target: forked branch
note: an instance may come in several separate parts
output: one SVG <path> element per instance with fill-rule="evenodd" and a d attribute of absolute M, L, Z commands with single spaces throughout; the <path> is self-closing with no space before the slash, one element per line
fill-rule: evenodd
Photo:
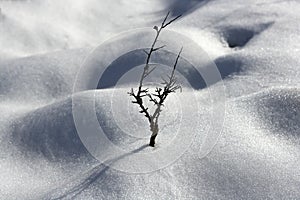
<path fill-rule="evenodd" d="M 143 83 L 146 77 L 150 75 L 155 69 L 155 67 L 150 68 L 150 62 L 153 51 L 154 52 L 164 48 L 167 45 L 158 46 L 160 47 L 155 47 L 159 37 L 161 31 L 177 19 L 182 16 L 180 15 L 172 19 L 168 23 L 167 20 L 170 12 L 168 12 L 162 23 L 160 27 L 154 26 L 154 30 L 156 31 L 156 35 L 152 44 L 149 51 L 144 50 L 147 56 L 144 68 L 142 74 L 140 78 L 139 85 L 136 93 L 132 87 L 131 91 L 127 93 L 135 99 L 132 103 L 138 104 L 140 108 L 139 112 L 144 114 L 144 115 L 148 120 L 150 124 L 150 129 L 152 133 L 149 146 L 154 146 L 155 142 L 155 138 L 158 132 L 158 119 L 161 111 L 161 107 L 164 103 L 168 95 L 169 94 L 174 92 L 181 87 L 176 84 L 177 80 L 174 74 L 175 74 L 176 67 L 182 51 L 182 47 L 178 54 L 172 70 L 170 76 L 168 76 L 168 80 L 163 79 L 163 84 L 162 82 L 163 88 L 157 87 L 154 93 L 149 93 L 149 88 L 143 89 Z M 145 106 L 142 98 L 147 96 L 150 102 L 153 102 L 156 107 L 152 116 L 149 111 L 148 107 Z"/>

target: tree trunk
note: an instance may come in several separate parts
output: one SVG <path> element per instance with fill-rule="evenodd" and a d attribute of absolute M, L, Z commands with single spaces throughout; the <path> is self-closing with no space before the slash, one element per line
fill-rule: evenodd
<path fill-rule="evenodd" d="M 152 136 L 150 137 L 150 141 L 149 146 L 154 147 L 155 145 L 155 139 L 157 135 Z"/>
<path fill-rule="evenodd" d="M 155 145 L 155 139 L 157 135 L 159 130 L 158 127 L 157 123 L 152 122 L 150 126 L 150 131 L 151 129 L 152 134 L 150 138 L 150 141 L 149 146 L 154 147 Z"/>

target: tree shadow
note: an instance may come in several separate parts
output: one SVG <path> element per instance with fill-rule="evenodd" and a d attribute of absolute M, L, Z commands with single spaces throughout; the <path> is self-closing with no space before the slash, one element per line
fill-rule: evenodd
<path fill-rule="evenodd" d="M 137 153 L 148 147 L 150 145 L 142 145 L 142 146 L 125 154 L 110 160 L 106 161 L 105 164 L 102 163 L 94 167 L 84 174 L 89 174 L 87 177 L 83 179 L 80 183 L 75 186 L 71 186 L 69 190 L 62 195 L 58 196 L 59 197 L 49 198 L 47 197 L 46 199 L 58 200 L 60 199 L 69 198 L 73 199 L 74 198 L 80 194 L 86 189 L 90 186 L 97 181 L 101 180 L 101 178 L 105 178 L 102 176 L 110 169 L 113 164 L 122 159 L 135 153 Z"/>

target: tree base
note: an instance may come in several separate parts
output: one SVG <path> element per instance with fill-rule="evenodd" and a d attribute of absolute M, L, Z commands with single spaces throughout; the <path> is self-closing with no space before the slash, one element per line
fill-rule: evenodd
<path fill-rule="evenodd" d="M 154 147 L 155 145 L 155 139 L 157 135 L 153 136 L 151 136 L 149 146 Z"/>

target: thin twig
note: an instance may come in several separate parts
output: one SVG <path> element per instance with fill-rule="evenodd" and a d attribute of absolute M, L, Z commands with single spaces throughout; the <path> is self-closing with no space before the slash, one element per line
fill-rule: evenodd
<path fill-rule="evenodd" d="M 152 133 L 154 134 L 158 132 L 158 119 L 160 115 L 161 109 L 165 100 L 169 93 L 175 92 L 180 86 L 176 85 L 176 78 L 174 77 L 174 73 L 181 53 L 182 51 L 182 47 L 178 54 L 168 81 L 163 79 L 164 88 L 156 88 L 155 93 L 151 95 L 148 92 L 148 88 L 143 90 L 143 82 L 146 77 L 155 70 L 155 66 L 150 70 L 150 60 L 153 52 L 157 51 L 165 47 L 165 45 L 159 47 L 155 47 L 159 37 L 161 31 L 177 19 L 182 16 L 180 15 L 167 22 L 168 17 L 171 12 L 168 12 L 162 23 L 160 27 L 154 26 L 155 32 L 156 30 L 156 35 L 149 51 L 143 50 L 147 56 L 144 68 L 142 74 L 140 78 L 138 89 L 135 94 L 133 87 L 128 94 L 134 97 L 135 101 L 132 101 L 132 103 L 138 104 L 141 110 L 139 112 L 144 114 L 147 119 L 148 119 Z M 142 98 L 146 96 L 149 97 L 150 101 L 156 105 L 156 108 L 153 114 L 151 116 L 147 107 L 145 107 L 143 103 L 144 103 Z"/>

